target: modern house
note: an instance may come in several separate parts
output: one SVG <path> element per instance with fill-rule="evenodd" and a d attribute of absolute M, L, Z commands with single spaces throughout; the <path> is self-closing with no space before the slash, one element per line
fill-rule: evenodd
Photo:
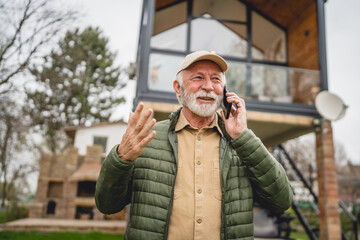
<path fill-rule="evenodd" d="M 179 107 L 176 96 L 172 89 L 172 84 L 180 62 L 188 53 L 198 50 L 214 51 L 225 58 L 229 64 L 229 69 L 226 73 L 227 87 L 245 99 L 248 112 L 248 125 L 262 140 L 266 146 L 271 147 L 293 138 L 312 132 L 316 134 L 318 197 L 320 232 L 320 239 L 341 239 L 341 227 L 338 210 L 338 198 L 331 122 L 322 119 L 314 105 L 317 92 L 328 90 L 327 75 L 324 6 L 325 0 L 272 0 L 268 1 L 258 0 L 144 0 L 143 5 L 137 59 L 137 84 L 135 105 L 140 101 L 144 102 L 146 107 L 154 109 L 154 117 L 158 120 L 167 118 L 168 114 Z"/>

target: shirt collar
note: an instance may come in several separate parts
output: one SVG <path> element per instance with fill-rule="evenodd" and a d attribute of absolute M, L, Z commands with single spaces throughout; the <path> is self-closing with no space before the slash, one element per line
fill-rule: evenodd
<path fill-rule="evenodd" d="M 180 115 L 175 127 L 175 131 L 178 132 L 187 127 L 188 126 L 194 129 L 198 129 L 194 127 L 193 128 L 184 115 L 183 110 L 183 108 L 180 113 Z M 224 136 L 218 123 L 218 114 L 215 114 L 215 117 L 213 122 L 208 126 L 205 128 L 212 128 L 216 129 L 218 133 L 222 136 Z"/>

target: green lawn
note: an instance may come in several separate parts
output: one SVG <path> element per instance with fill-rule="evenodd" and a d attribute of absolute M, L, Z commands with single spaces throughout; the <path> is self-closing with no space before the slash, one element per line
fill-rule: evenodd
<path fill-rule="evenodd" d="M 291 240 L 292 239 L 303 240 L 308 240 L 310 239 L 305 232 L 292 232 L 290 235 Z"/>
<path fill-rule="evenodd" d="M 87 233 L 64 232 L 38 233 L 40 232 L 24 232 L 0 231 L 0 239 L 3 240 L 65 240 L 63 239 L 70 240 L 123 240 L 124 236 L 121 234 L 107 234 L 95 232 Z"/>

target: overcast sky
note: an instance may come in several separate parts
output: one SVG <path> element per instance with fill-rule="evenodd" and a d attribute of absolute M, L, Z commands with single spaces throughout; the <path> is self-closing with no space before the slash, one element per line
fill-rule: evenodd
<path fill-rule="evenodd" d="M 344 118 L 338 121 L 333 123 L 334 139 L 344 144 L 347 153 L 350 158 L 360 164 L 360 129 L 359 125 L 360 121 L 360 64 L 358 60 L 360 52 L 360 0 L 328 0 L 325 6 L 327 45 L 327 62 L 329 87 L 329 91 L 336 94 L 343 99 L 349 108 Z M 118 61 L 122 66 L 126 66 L 130 61 L 135 61 L 137 49 L 139 30 L 140 16 L 142 5 L 142 0 L 77 0 L 78 6 L 83 9 L 86 14 L 83 20 L 79 24 L 83 26 L 90 25 L 99 26 L 110 41 L 111 49 L 118 52 Z M 128 98 L 127 105 L 122 108 L 114 115 L 114 119 L 120 117 L 126 118 L 131 107 L 134 94 L 135 82 L 130 82 L 129 87 L 126 91 Z"/>

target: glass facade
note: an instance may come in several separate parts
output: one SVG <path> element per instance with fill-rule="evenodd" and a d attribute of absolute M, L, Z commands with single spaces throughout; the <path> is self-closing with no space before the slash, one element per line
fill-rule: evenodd
<path fill-rule="evenodd" d="M 312 70 L 308 70 L 261 64 L 249 64 L 229 61 L 229 69 L 226 73 L 226 76 L 228 88 L 244 98 L 248 100 L 253 100 L 270 102 L 285 103 L 289 104 L 293 103 L 309 105 L 314 105 L 315 96 L 319 89 L 320 82 L 319 71 Z"/>
<path fill-rule="evenodd" d="M 314 105 L 314 98 L 320 89 L 320 80 L 319 71 L 288 67 L 288 60 L 287 31 L 282 27 L 245 3 L 235 0 L 210 1 L 206 0 L 191 0 L 187 1 L 175 1 L 171 4 L 155 9 L 150 42 L 149 56 L 146 71 L 146 85 L 142 91 L 155 93 L 151 96 L 159 97 L 163 93 L 167 95 L 173 93 L 173 83 L 179 64 L 188 53 L 199 50 L 214 51 L 225 58 L 229 64 L 229 69 L 226 73 L 228 90 L 235 92 L 245 99 L 253 101 L 292 104 Z"/>
<path fill-rule="evenodd" d="M 154 22 L 153 31 L 150 44 L 152 48 L 182 51 L 186 51 L 187 19 L 187 2 L 182 2 L 175 5 L 168 7 L 157 12 L 154 17 Z"/>
<path fill-rule="evenodd" d="M 246 57 L 247 42 L 246 39 L 246 26 L 240 24 L 228 23 L 224 24 L 212 18 L 210 15 L 206 14 L 203 18 L 197 18 L 192 21 L 190 48 L 191 52 L 199 50 L 208 50 L 215 51 L 217 54 L 235 57 L 244 58 Z"/>
<path fill-rule="evenodd" d="M 252 46 L 251 50 L 252 55 L 252 59 L 258 60 L 262 60 L 276 62 L 287 63 L 286 50 L 286 36 L 285 31 L 268 20 L 256 12 L 252 11 L 251 13 L 252 25 L 251 23 L 252 35 Z"/>
<path fill-rule="evenodd" d="M 150 90 L 170 92 L 174 91 L 173 90 L 173 82 L 176 77 L 175 75 L 177 71 L 178 67 L 183 59 L 183 56 L 179 56 L 166 54 L 162 54 L 152 53 L 150 56 L 148 78 L 148 86 Z"/>

